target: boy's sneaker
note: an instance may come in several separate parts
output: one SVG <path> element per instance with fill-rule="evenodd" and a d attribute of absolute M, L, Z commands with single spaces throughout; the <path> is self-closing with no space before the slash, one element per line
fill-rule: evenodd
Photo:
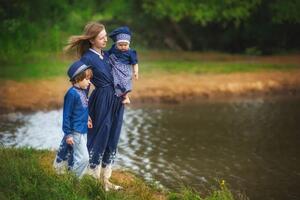
<path fill-rule="evenodd" d="M 66 173 L 66 172 L 68 168 L 68 162 L 66 161 L 56 162 L 56 158 L 53 164 L 53 166 L 57 174 L 62 174 Z"/>

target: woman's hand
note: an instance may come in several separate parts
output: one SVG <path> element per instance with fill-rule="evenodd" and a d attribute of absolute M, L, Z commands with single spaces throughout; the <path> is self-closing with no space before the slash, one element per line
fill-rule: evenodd
<path fill-rule="evenodd" d="M 88 128 L 93 128 L 93 126 L 91 118 L 89 116 L 88 120 L 88 124 L 87 122 Z"/>

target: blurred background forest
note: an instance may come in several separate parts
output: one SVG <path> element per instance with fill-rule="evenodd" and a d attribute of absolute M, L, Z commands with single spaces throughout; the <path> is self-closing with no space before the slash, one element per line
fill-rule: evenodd
<path fill-rule="evenodd" d="M 62 49 L 70 35 L 80 34 L 84 26 L 88 21 L 95 20 L 105 24 L 108 31 L 120 25 L 128 25 L 132 30 L 134 35 L 133 46 L 139 49 L 163 49 L 197 51 L 216 51 L 256 55 L 274 54 L 298 51 L 300 47 L 300 0 L 180 0 L 84 0 L 53 0 L 49 1 L 37 0 L 1 0 L 0 15 L 1 21 L 0 44 L 0 63 L 8 63 L 20 59 L 26 55 L 39 52 L 62 52 Z"/>
<path fill-rule="evenodd" d="M 144 179 L 157 180 L 165 186 L 175 189 L 180 185 L 194 187 L 203 196 L 216 189 L 215 181 L 224 178 L 238 199 L 272 199 L 276 200 L 289 199 L 299 199 L 300 172 L 299 168 L 300 140 L 299 129 L 300 97 L 300 0 L 0 0 L 0 144 L 10 147 L 56 148 L 61 139 L 59 134 L 60 124 L 64 94 L 70 86 L 66 71 L 76 57 L 62 53 L 70 35 L 79 35 L 88 21 L 97 21 L 103 23 L 108 32 L 119 26 L 128 25 L 134 34 L 130 45 L 138 51 L 139 65 L 139 81 L 134 83 L 132 94 L 132 106 L 126 112 L 120 144 L 120 166 L 134 170 Z M 39 152 L 11 150 L 0 153 L 1 170 L 0 185 L 4 187 L 0 193 L 4 199 L 48 199 L 58 199 L 53 197 L 61 197 L 67 199 L 99 198 L 99 186 L 88 183 L 86 187 L 78 188 L 77 182 L 67 178 L 65 182 L 57 182 L 57 178 L 47 171 L 42 170 L 44 166 L 51 169 L 53 158 L 49 151 L 42 161 L 47 164 L 37 167 Z M 135 190 L 128 189 L 125 193 L 124 199 L 132 199 L 130 192 Z M 138 188 L 138 194 L 144 196 L 149 194 Z M 185 199 L 201 199 L 197 196 Z M 107 48 L 113 44 L 110 39 Z M 24 156 L 30 157 L 24 162 Z M 151 188 L 157 188 L 151 184 Z"/>

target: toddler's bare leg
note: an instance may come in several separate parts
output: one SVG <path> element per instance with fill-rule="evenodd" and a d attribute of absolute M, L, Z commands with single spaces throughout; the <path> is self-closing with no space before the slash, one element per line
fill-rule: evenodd
<path fill-rule="evenodd" d="M 128 93 L 127 93 L 122 97 L 124 98 L 122 102 L 124 104 L 130 104 L 130 101 Z"/>

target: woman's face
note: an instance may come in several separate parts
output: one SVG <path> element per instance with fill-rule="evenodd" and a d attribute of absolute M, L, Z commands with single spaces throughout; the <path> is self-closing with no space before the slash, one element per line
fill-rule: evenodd
<path fill-rule="evenodd" d="M 89 41 L 92 43 L 92 48 L 100 50 L 106 47 L 107 39 L 107 34 L 105 29 L 103 30 L 97 35 L 95 39 Z"/>

